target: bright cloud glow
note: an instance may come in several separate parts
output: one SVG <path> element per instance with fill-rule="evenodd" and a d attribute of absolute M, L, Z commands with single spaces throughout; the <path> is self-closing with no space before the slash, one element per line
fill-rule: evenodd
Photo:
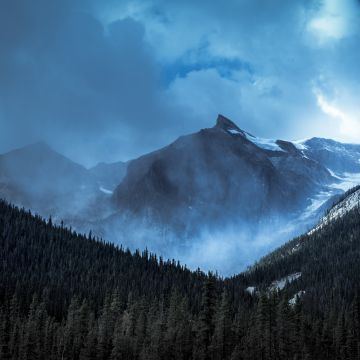
<path fill-rule="evenodd" d="M 337 39 L 341 39 L 345 35 L 346 31 L 346 24 L 344 19 L 334 16 L 330 16 L 326 17 L 316 18 L 311 21 L 308 28 L 319 36 L 323 38 L 323 37 Z"/>
<path fill-rule="evenodd" d="M 350 140 L 354 140 L 358 142 L 360 135 L 360 115 L 354 115 L 344 111 L 336 106 L 327 101 L 322 94 L 317 94 L 317 101 L 318 105 L 323 112 L 328 115 L 332 118 L 339 121 L 339 126 L 341 133 L 345 136 Z"/>
<path fill-rule="evenodd" d="M 343 38 L 352 34 L 354 29 L 354 24 L 356 24 L 356 16 L 355 1 L 351 0 L 325 0 L 317 13 L 308 23 L 308 29 L 320 43 L 325 43 L 332 40 L 340 40 Z"/>

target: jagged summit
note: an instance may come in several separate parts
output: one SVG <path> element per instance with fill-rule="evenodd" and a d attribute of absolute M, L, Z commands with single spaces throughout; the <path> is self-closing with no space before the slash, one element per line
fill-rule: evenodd
<path fill-rule="evenodd" d="M 216 124 L 213 128 L 225 132 L 233 136 L 243 138 L 250 142 L 259 148 L 264 150 L 271 151 L 282 152 L 291 150 L 292 152 L 296 152 L 296 148 L 292 145 L 289 150 L 289 143 L 284 141 L 280 141 L 269 139 L 260 138 L 253 135 L 252 134 L 241 129 L 233 122 L 231 120 L 220 114 L 219 113 Z M 286 148 L 286 150 L 283 149 Z"/>
<path fill-rule="evenodd" d="M 220 129 L 226 131 L 243 135 L 244 136 L 245 136 L 245 132 L 239 128 L 236 124 L 229 119 L 224 116 L 220 114 L 219 114 L 217 118 L 216 124 L 214 128 Z"/>

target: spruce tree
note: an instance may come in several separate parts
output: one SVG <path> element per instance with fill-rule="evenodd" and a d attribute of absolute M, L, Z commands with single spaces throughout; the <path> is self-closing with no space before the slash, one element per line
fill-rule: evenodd
<path fill-rule="evenodd" d="M 215 277 L 210 273 L 205 282 L 203 290 L 201 308 L 198 321 L 196 330 L 197 334 L 197 345 L 195 350 L 194 357 L 199 360 L 206 360 L 210 359 L 210 355 L 209 348 L 211 340 L 214 330 L 214 317 L 216 309 L 217 294 L 216 289 L 216 281 Z"/>
<path fill-rule="evenodd" d="M 220 360 L 225 359 L 230 355 L 231 351 L 231 345 L 233 342 L 231 310 L 226 290 L 224 290 L 222 294 L 220 302 L 217 308 L 214 320 L 215 327 L 214 328 L 214 334 L 212 340 L 211 350 L 212 354 L 212 359 L 216 360 Z"/>

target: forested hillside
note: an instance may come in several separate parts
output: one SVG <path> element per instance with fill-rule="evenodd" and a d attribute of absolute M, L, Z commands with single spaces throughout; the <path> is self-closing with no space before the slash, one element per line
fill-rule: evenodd
<path fill-rule="evenodd" d="M 174 261 L 168 262 L 146 252 L 135 254 L 92 238 L 91 234 L 83 236 L 11 206 L 0 201 L 0 359 L 83 359 L 150 359 L 197 359 L 201 360 L 240 359 L 360 359 L 360 300 L 358 283 L 360 270 L 360 222 L 357 208 L 339 220 L 310 235 L 296 239 L 245 273 L 230 279 L 221 279 L 214 275 L 192 272 Z M 295 273 L 300 274 L 281 285 L 279 280 Z"/>

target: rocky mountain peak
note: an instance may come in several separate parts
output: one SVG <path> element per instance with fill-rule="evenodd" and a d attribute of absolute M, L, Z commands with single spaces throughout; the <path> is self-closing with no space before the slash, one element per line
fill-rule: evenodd
<path fill-rule="evenodd" d="M 236 124 L 226 117 L 220 114 L 219 114 L 217 118 L 216 124 L 214 128 L 223 130 L 225 131 L 237 133 L 242 135 L 245 136 L 245 135 L 244 131 L 239 128 Z"/>

